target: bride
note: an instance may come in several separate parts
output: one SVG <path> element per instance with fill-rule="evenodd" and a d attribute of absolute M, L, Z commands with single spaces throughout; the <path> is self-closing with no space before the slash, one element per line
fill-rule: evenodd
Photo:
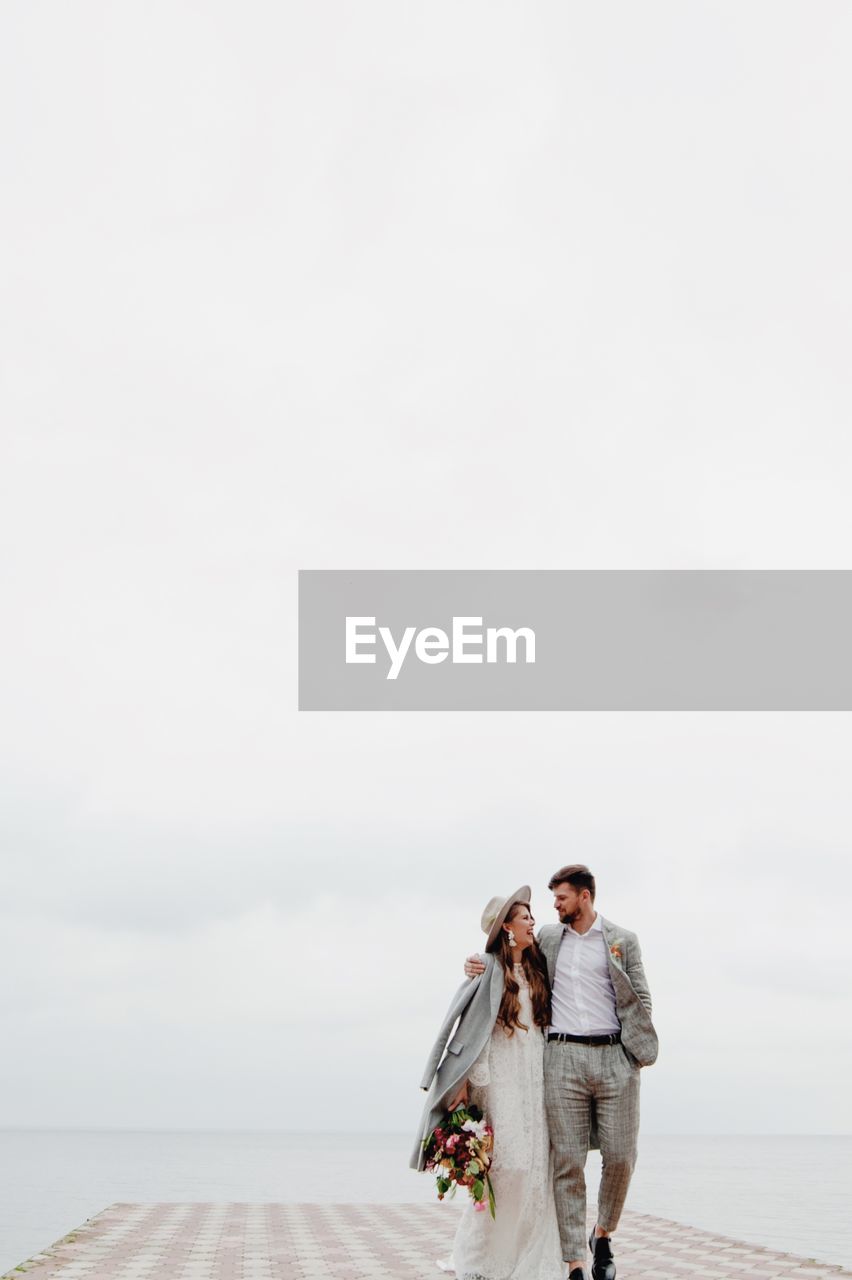
<path fill-rule="evenodd" d="M 546 966 L 534 937 L 534 921 L 529 909 L 531 890 L 526 885 L 508 898 L 492 898 L 482 915 L 482 927 L 487 936 L 484 974 L 464 984 L 452 1003 L 429 1060 L 421 1087 L 431 1089 L 412 1166 L 424 1168 L 423 1143 L 448 1112 L 467 1103 L 478 1105 L 495 1133 L 490 1173 L 496 1202 L 496 1219 L 467 1203 L 457 1228 L 451 1261 L 437 1264 L 444 1270 L 455 1270 L 458 1280 L 561 1280 L 565 1276 L 555 1210 L 543 1092 L 544 1033 L 550 1020 L 550 997 Z M 456 1035 L 447 1043 L 457 1019 Z"/>

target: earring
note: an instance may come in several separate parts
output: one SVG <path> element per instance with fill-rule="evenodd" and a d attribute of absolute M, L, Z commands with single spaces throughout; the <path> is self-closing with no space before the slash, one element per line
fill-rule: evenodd
<path fill-rule="evenodd" d="M 509 946 L 514 949 L 517 945 L 515 936 L 512 929 L 510 927 L 507 934 L 508 938 Z"/>

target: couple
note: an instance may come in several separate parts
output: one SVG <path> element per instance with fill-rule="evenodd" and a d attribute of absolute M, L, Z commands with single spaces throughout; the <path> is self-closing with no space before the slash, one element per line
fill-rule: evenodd
<path fill-rule="evenodd" d="M 465 965 L 467 980 L 453 1000 L 427 1064 L 421 1087 L 431 1089 L 411 1167 L 424 1168 L 422 1143 L 453 1108 L 467 1101 L 480 1106 L 495 1133 L 491 1175 L 496 1201 L 496 1221 L 467 1204 L 456 1232 L 451 1265 L 459 1280 L 564 1280 L 566 1263 L 571 1280 L 584 1280 L 587 1247 L 593 1252 L 592 1280 L 616 1280 L 610 1233 L 617 1227 L 635 1161 L 639 1114 L 639 1070 L 657 1057 L 657 1039 L 651 1019 L 651 1001 L 636 936 L 612 924 L 594 911 L 595 879 L 587 867 L 576 863 L 559 869 L 549 882 L 560 923 L 543 927 L 536 942 L 528 885 L 506 899 L 493 898 L 484 911 L 481 925 L 487 936 L 484 958 L 470 957 Z M 595 1229 L 585 1241 L 585 1163 L 590 1146 L 600 1146 L 603 1164 Z"/>

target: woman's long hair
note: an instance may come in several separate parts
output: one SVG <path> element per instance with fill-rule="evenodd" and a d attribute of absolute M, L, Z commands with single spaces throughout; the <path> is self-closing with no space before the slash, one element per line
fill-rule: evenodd
<path fill-rule="evenodd" d="M 516 1027 L 526 1031 L 530 1029 L 520 1020 L 519 985 L 515 977 L 512 951 L 506 931 L 501 927 L 498 938 L 492 949 L 503 969 L 504 979 L 504 988 L 497 1020 L 498 1024 L 502 1025 L 507 1035 L 513 1035 Z M 536 1025 L 544 1029 L 550 1024 L 551 1010 L 550 988 L 545 959 L 535 939 L 522 953 L 521 964 L 530 989 L 533 1018 Z M 516 904 L 505 923 L 509 923 L 525 904 Z"/>

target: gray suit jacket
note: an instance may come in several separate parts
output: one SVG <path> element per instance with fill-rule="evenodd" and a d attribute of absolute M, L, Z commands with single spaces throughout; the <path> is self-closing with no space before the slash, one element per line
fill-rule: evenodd
<path fill-rule="evenodd" d="M 656 1060 L 658 1049 L 658 1038 L 651 1019 L 652 1009 L 651 998 L 641 959 L 641 952 L 636 935 L 614 924 L 601 916 L 602 929 L 607 946 L 610 974 L 616 998 L 616 1010 L 621 1026 L 621 1039 L 624 1050 L 640 1067 L 650 1065 Z M 547 962 L 549 978 L 552 988 L 555 975 L 556 958 L 565 928 L 562 924 L 544 925 L 539 932 L 539 943 Z"/>
<path fill-rule="evenodd" d="M 497 1018 L 503 991 L 503 971 L 492 953 L 484 956 L 485 972 L 477 978 L 466 980 L 453 998 L 425 1067 L 420 1088 L 430 1091 L 422 1118 L 416 1146 L 410 1162 L 412 1168 L 422 1170 L 424 1166 L 423 1143 L 446 1116 L 446 1103 L 469 1074 L 471 1068 L 490 1037 Z M 455 1034 L 450 1037 L 457 1022 Z"/>

